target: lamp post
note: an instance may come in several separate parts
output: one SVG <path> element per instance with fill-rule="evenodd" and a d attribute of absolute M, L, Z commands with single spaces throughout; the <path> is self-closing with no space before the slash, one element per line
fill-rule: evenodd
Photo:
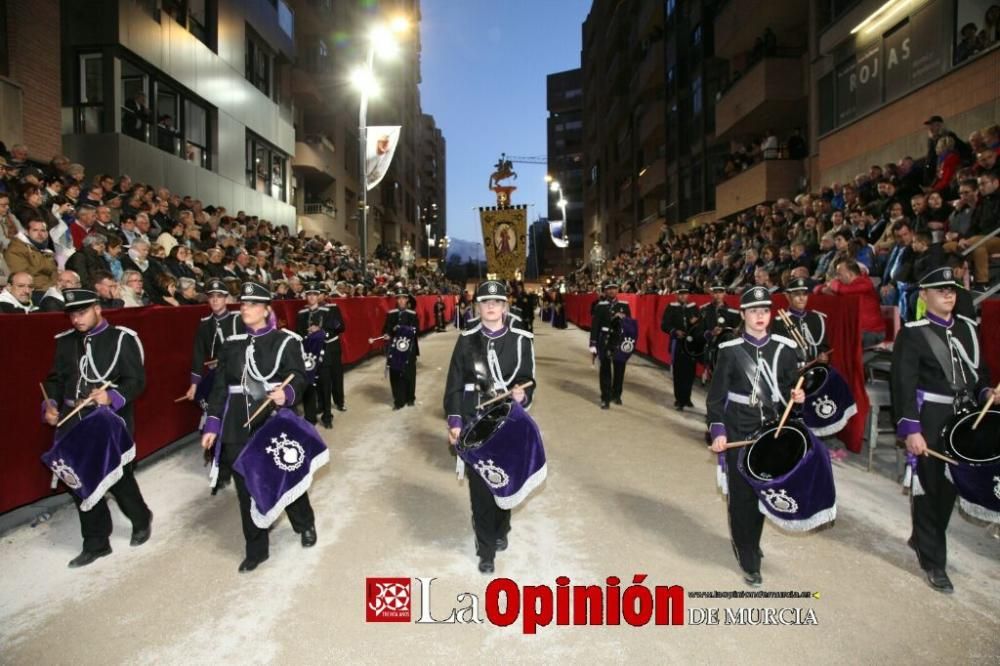
<path fill-rule="evenodd" d="M 406 31 L 409 27 L 409 21 L 401 17 L 393 20 L 388 27 L 380 25 L 373 28 L 368 36 L 368 45 L 364 64 L 355 69 L 350 78 L 360 93 L 359 114 L 359 177 L 362 194 L 361 211 L 362 231 L 360 249 L 362 258 L 361 271 L 363 277 L 367 275 L 368 237 L 368 186 L 366 169 L 367 133 L 367 114 L 369 98 L 378 94 L 378 86 L 374 70 L 376 52 L 385 57 L 390 57 L 398 54 L 399 47 L 393 35 Z"/>

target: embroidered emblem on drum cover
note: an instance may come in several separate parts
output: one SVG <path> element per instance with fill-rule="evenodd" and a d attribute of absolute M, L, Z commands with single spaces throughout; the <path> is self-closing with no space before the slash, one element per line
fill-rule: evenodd
<path fill-rule="evenodd" d="M 274 446 L 266 447 L 265 451 L 272 455 L 274 461 L 277 467 L 287 472 L 291 472 L 300 468 L 305 463 L 305 453 L 304 449 L 299 442 L 289 439 L 286 433 L 281 433 L 280 438 L 272 438 L 271 441 Z"/>
<path fill-rule="evenodd" d="M 317 363 L 317 359 L 316 355 L 312 353 L 306 352 L 304 355 L 304 363 L 306 371 L 310 371 L 315 368 Z"/>
<path fill-rule="evenodd" d="M 625 353 L 631 353 L 634 351 L 635 341 L 632 337 L 627 337 L 621 341 L 620 350 Z"/>
<path fill-rule="evenodd" d="M 764 499 L 767 504 L 777 511 L 784 513 L 794 513 L 798 511 L 798 504 L 792 497 L 788 496 L 786 489 L 781 489 L 777 492 L 773 489 L 769 489 L 765 491 Z"/>
<path fill-rule="evenodd" d="M 410 347 L 410 343 L 409 338 L 403 337 L 397 337 L 395 340 L 395 347 L 398 351 L 402 352 L 406 352 Z"/>
<path fill-rule="evenodd" d="M 64 459 L 60 458 L 53 465 L 52 470 L 67 486 L 73 489 L 79 489 L 82 485 L 81 481 L 70 466 L 65 463 Z"/>
<path fill-rule="evenodd" d="M 993 489 L 994 495 L 1000 500 L 1000 476 L 995 476 L 993 479 L 995 485 Z"/>
<path fill-rule="evenodd" d="M 509 476 L 503 469 L 494 464 L 493 460 L 490 459 L 484 462 L 480 461 L 473 466 L 487 484 L 492 488 L 499 489 L 508 485 L 509 481 Z"/>
<path fill-rule="evenodd" d="M 837 412 L 837 404 L 825 394 L 816 400 L 814 400 L 812 404 L 818 416 L 824 419 L 829 419 Z"/>

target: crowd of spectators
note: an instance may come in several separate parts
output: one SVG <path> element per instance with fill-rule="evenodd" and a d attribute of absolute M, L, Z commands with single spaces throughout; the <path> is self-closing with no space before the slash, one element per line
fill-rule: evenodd
<path fill-rule="evenodd" d="M 363 272 L 359 250 L 303 231 L 297 233 L 242 211 L 233 212 L 155 185 L 135 182 L 128 176 L 97 175 L 89 179 L 84 166 L 58 155 L 45 165 L 30 161 L 28 147 L 14 144 L 8 152 L 0 146 L 0 312 L 61 310 L 61 290 L 72 285 L 96 289 L 104 307 L 139 307 L 152 304 L 174 306 L 204 302 L 203 285 L 208 278 L 223 278 L 235 300 L 242 282 L 252 279 L 270 286 L 277 299 L 299 299 L 308 283 L 321 283 L 331 297 L 383 296 L 402 286 L 417 294 L 459 293 L 461 288 L 448 282 L 442 273 L 428 265 L 406 265 L 398 249 L 378 245 Z"/>
<path fill-rule="evenodd" d="M 596 290 L 602 278 L 610 277 L 620 282 L 624 293 L 671 294 L 681 286 L 705 293 L 713 282 L 721 281 L 732 294 L 758 284 L 776 292 L 794 278 L 810 279 L 816 293 L 836 294 L 857 293 L 866 297 L 861 329 L 874 333 L 884 329 L 879 305 L 897 305 L 904 322 L 918 315 L 916 280 L 933 267 L 949 264 L 972 291 L 985 291 L 998 280 L 990 275 L 990 258 L 1000 254 L 1000 236 L 989 237 L 1000 225 L 1000 162 L 1000 127 L 993 125 L 972 133 L 966 142 L 947 129 L 939 115 L 926 120 L 928 154 L 916 160 L 907 156 L 895 163 L 874 165 L 848 183 L 835 183 L 794 197 L 756 206 L 729 219 L 698 225 L 680 234 L 664 223 L 657 242 L 630 246 L 602 263 L 592 262 L 567 278 L 567 289 L 579 292 Z"/>

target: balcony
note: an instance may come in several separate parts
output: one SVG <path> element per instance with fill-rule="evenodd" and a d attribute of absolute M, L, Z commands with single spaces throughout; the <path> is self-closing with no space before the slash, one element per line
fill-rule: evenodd
<path fill-rule="evenodd" d="M 334 146 L 326 138 L 308 137 L 306 141 L 296 141 L 296 150 L 292 164 L 293 169 L 309 170 L 318 173 L 330 175 L 331 179 L 336 167 L 336 156 Z"/>
<path fill-rule="evenodd" d="M 663 142 L 666 136 L 665 101 L 661 99 L 647 105 L 639 124 L 639 132 L 638 136 L 640 145 L 645 145 L 654 143 L 659 144 Z"/>
<path fill-rule="evenodd" d="M 665 159 L 661 157 L 650 164 L 640 171 L 639 182 L 639 197 L 644 198 L 666 186 L 666 163 Z"/>
<path fill-rule="evenodd" d="M 714 24 L 715 57 L 729 59 L 753 49 L 755 40 L 763 34 L 766 28 L 770 28 L 780 39 L 789 33 L 803 35 L 808 19 L 809 3 L 799 0 L 791 2 L 776 2 L 772 0 L 748 0 L 739 2 L 728 2 L 717 15 Z"/>
<path fill-rule="evenodd" d="M 803 125 L 807 116 L 807 107 L 802 80 L 802 61 L 798 58 L 775 58 L 764 59 L 754 65 L 722 95 L 715 107 L 715 119 L 716 137 L 722 138 L 761 133 L 768 128 L 789 128 Z"/>
<path fill-rule="evenodd" d="M 720 218 L 728 216 L 765 202 L 775 201 L 779 198 L 793 196 L 799 189 L 800 180 L 803 174 L 802 162 L 798 160 L 765 160 L 735 176 L 716 185 L 716 216 Z"/>
<path fill-rule="evenodd" d="M 638 91 L 644 92 L 663 88 L 665 83 L 665 65 L 664 42 L 662 38 L 650 46 L 638 69 Z"/>

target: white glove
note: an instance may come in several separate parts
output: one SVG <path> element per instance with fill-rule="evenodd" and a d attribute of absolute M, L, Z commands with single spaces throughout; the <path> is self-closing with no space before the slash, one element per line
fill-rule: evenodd
<path fill-rule="evenodd" d="M 588 348 L 591 354 L 597 354 L 597 350 L 596 347 L 592 346 Z"/>

